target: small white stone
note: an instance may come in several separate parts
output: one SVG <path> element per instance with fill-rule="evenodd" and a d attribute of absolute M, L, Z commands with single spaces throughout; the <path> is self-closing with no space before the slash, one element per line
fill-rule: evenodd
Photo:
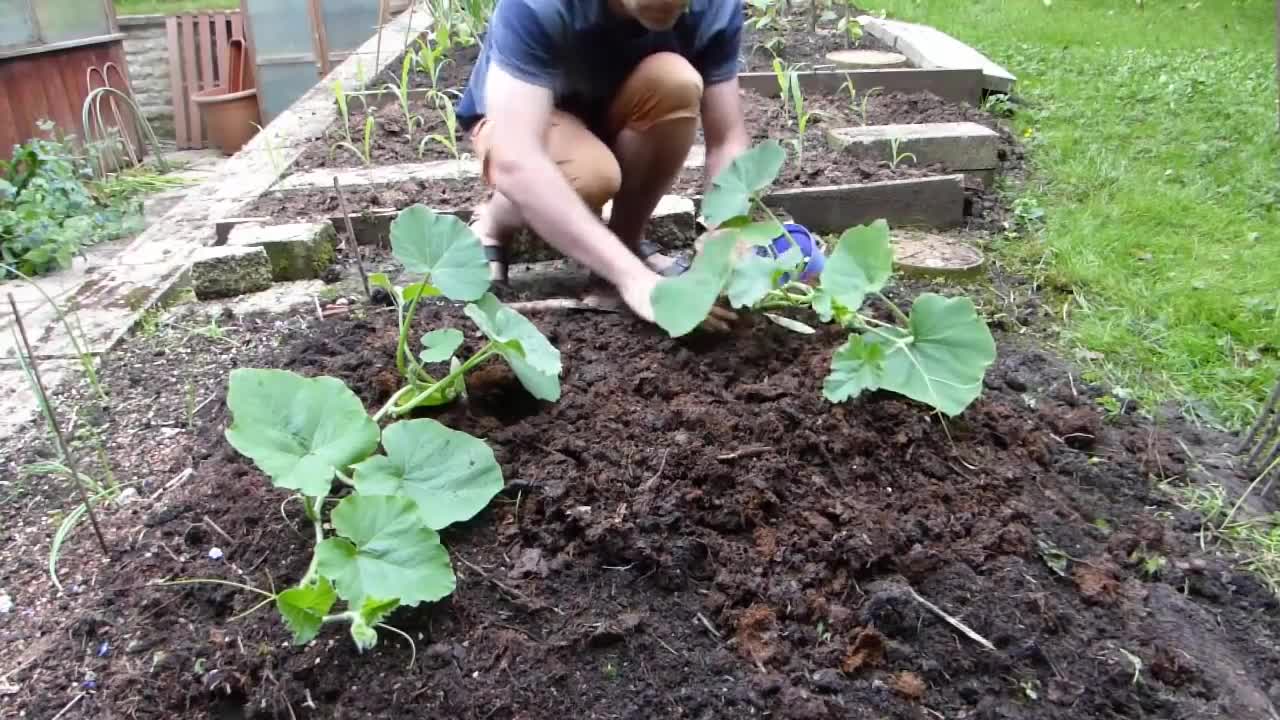
<path fill-rule="evenodd" d="M 138 499 L 138 493 L 136 488 L 129 487 L 123 490 L 117 498 L 116 503 L 121 506 L 127 505 Z"/>
<path fill-rule="evenodd" d="M 215 560 L 220 560 L 224 557 L 224 553 L 220 548 L 216 547 L 212 547 L 208 553 L 208 558 Z"/>
<path fill-rule="evenodd" d="M 0 614 L 7 614 L 12 611 L 14 604 L 10 596 L 5 592 L 0 592 Z"/>

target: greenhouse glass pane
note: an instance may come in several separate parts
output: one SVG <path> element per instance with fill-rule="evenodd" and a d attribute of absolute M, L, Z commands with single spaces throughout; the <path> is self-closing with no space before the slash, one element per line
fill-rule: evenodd
<path fill-rule="evenodd" d="M 28 14 L 29 0 L 0 0 L 0 47 L 18 47 L 38 44 Z"/>
<path fill-rule="evenodd" d="M 110 28 L 105 5 L 102 0 L 34 0 L 37 17 L 42 33 L 42 38 L 45 43 L 53 43 L 76 40 L 110 34 Z"/>

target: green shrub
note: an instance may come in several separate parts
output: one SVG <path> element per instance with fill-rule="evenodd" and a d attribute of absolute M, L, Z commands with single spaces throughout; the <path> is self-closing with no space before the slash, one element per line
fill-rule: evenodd
<path fill-rule="evenodd" d="M 136 201 L 107 204 L 96 198 L 92 186 L 92 172 L 87 161 L 70 139 L 56 134 L 52 123 L 41 123 L 41 129 L 47 137 L 34 139 L 15 147 L 11 161 L 0 161 L 0 263 L 30 275 L 42 274 L 69 266 L 74 256 L 87 246 L 126 235 L 141 228 L 140 204 Z M 8 277 L 9 271 L 0 266 L 0 278 Z"/>

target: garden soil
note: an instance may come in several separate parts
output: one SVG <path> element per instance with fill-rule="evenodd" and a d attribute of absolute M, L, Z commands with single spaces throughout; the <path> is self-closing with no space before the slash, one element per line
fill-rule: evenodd
<path fill-rule="evenodd" d="M 417 645 L 384 631 L 377 648 L 360 656 L 342 628 L 328 627 L 312 645 L 296 648 L 270 607 L 240 618 L 262 598 L 245 590 L 210 584 L 155 587 L 162 578 L 214 578 L 282 589 L 303 574 L 311 549 L 302 509 L 224 442 L 226 373 L 236 366 L 277 367 L 342 378 L 374 409 L 396 389 L 394 314 L 383 308 L 323 321 L 311 316 L 219 318 L 221 332 L 194 332 L 205 320 L 179 321 L 130 342 L 103 364 L 114 410 L 80 413 L 79 428 L 102 432 L 121 477 L 137 478 L 145 500 L 103 515 L 116 558 L 103 564 L 83 528 L 63 556 L 64 594 L 49 591 L 38 540 L 21 520 L 41 499 L 5 504 L 2 526 L 16 548 L 0 579 L 16 606 L 0 618 L 5 710 L 49 718 L 79 696 L 72 717 L 111 718 L 939 718 L 1270 718 L 1280 694 L 1277 600 L 1256 578 L 1199 549 L 1197 520 L 1171 506 L 1159 483 L 1179 483 L 1193 450 L 1217 440 L 1188 429 L 1178 437 L 1131 414 L 1103 415 L 1091 388 L 1045 354 L 1005 335 L 982 397 L 960 417 L 945 422 L 916 403 L 879 392 L 833 407 L 819 393 L 838 334 L 795 335 L 766 322 L 746 320 L 730 335 L 673 339 L 624 315 L 540 315 L 536 322 L 562 353 L 564 396 L 554 405 L 532 400 L 502 364 L 486 365 L 469 378 L 469 398 L 435 417 L 488 441 L 503 468 L 507 488 L 478 518 L 443 533 L 459 578 L 457 593 L 440 604 L 398 611 L 389 620 Z M 427 307 L 421 326 L 470 328 L 458 308 Z M 5 460 L 9 471 L 45 444 L 35 435 Z"/>

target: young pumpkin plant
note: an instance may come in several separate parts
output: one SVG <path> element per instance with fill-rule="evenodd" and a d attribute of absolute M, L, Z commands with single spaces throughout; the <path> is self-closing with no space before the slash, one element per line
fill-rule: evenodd
<path fill-rule="evenodd" d="M 384 273 L 370 276 L 370 283 L 389 293 L 398 311 L 399 332 L 395 363 L 405 383 L 375 415 L 374 419 L 403 416 L 416 408 L 449 403 L 465 391 L 465 374 L 491 358 L 500 357 L 506 361 L 524 387 L 539 400 L 558 401 L 561 391 L 559 377 L 562 368 L 560 353 L 530 321 L 488 292 L 490 283 L 488 264 L 478 237 L 458 217 L 438 214 L 419 204 L 403 210 L 392 223 L 390 234 L 393 254 L 409 272 L 423 274 L 424 280 L 402 287 L 394 287 Z M 422 335 L 418 354 L 410 349 L 410 333 L 415 312 L 421 298 L 440 297 L 467 303 L 463 311 L 488 341 L 464 360 L 456 357 L 465 340 L 461 330 L 441 327 Z M 451 370 L 438 379 L 426 370 L 426 365 L 447 363 Z"/>
<path fill-rule="evenodd" d="M 783 225 L 762 199 L 785 160 L 785 150 L 774 140 L 746 151 L 719 174 L 702 202 L 705 223 L 715 228 L 686 274 L 661 280 L 651 296 L 657 323 L 672 336 L 685 335 L 699 326 L 723 296 L 733 308 L 762 312 L 773 321 L 798 332 L 812 333 L 810 326 L 772 312 L 787 309 L 810 309 L 822 323 L 836 323 L 850 331 L 849 339 L 834 353 L 822 393 L 830 402 L 843 402 L 870 390 L 884 389 L 920 401 L 951 417 L 959 414 L 980 395 L 984 374 L 995 358 L 995 341 L 970 299 L 925 293 L 917 297 L 907 314 L 882 293 L 894 271 L 888 224 L 881 220 L 845 231 L 829 255 L 815 286 L 797 280 L 810 261 L 795 243 L 785 252 L 741 252 L 743 248 L 771 247 L 775 238 L 786 235 Z M 863 309 L 872 297 L 889 309 L 896 322 L 881 321 Z M 752 220 L 753 210 L 767 219 Z"/>
<path fill-rule="evenodd" d="M 269 596 L 299 645 L 312 641 L 326 624 L 346 624 L 359 650 L 371 649 L 378 641 L 378 627 L 399 632 L 382 622 L 395 608 L 440 600 L 453 592 L 456 582 L 448 553 L 440 541 L 439 530 L 477 515 L 503 487 L 502 474 L 491 449 L 481 440 L 426 418 L 397 422 L 380 431 L 355 394 L 340 380 L 330 377 L 307 378 L 285 370 L 239 369 L 232 372 L 227 401 L 233 420 L 225 434 L 230 444 L 268 475 L 274 486 L 299 493 L 313 526 L 315 546 L 308 568 L 296 586 Z M 326 514 L 335 480 L 352 487 Z M 346 603 L 344 610 L 333 612 L 339 598 Z"/>

